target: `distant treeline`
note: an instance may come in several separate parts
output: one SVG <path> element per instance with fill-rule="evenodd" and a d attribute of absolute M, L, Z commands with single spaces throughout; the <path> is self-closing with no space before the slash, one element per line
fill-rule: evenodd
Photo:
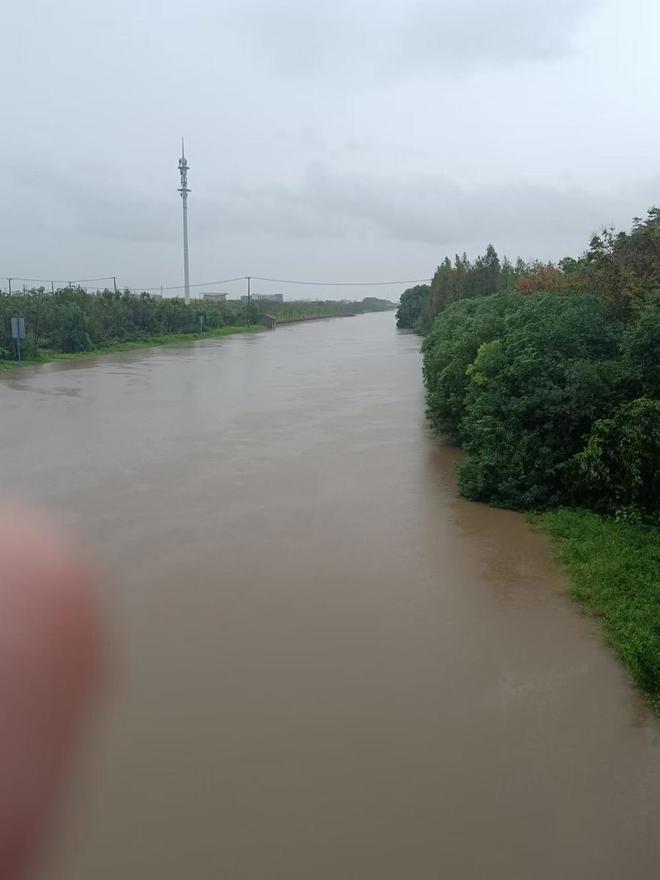
<path fill-rule="evenodd" d="M 195 300 L 188 306 L 180 299 L 153 298 L 147 293 L 136 295 L 127 291 L 117 293 L 107 290 L 91 293 L 78 288 L 65 288 L 52 293 L 41 288 L 18 294 L 0 294 L 0 359 L 14 359 L 16 352 L 15 343 L 11 336 L 10 317 L 16 316 L 24 317 L 27 337 L 23 344 L 23 354 L 30 358 L 38 358 L 42 352 L 82 352 L 116 343 L 172 334 L 188 334 L 200 331 L 200 317 L 206 330 L 212 330 L 254 322 L 260 313 L 267 312 L 281 318 L 349 315 L 395 308 L 392 303 L 371 297 L 355 302 L 328 301 L 268 303 L 229 301 L 222 303 Z"/>
<path fill-rule="evenodd" d="M 501 260 L 493 246 L 489 245 L 485 254 L 470 262 L 466 254 L 456 255 L 453 262 L 448 256 L 437 269 L 431 284 L 411 288 L 402 295 L 398 315 L 399 326 L 426 332 L 430 330 L 436 316 L 452 303 L 461 300 L 507 292 L 530 294 L 539 292 L 565 294 L 588 293 L 600 296 L 607 308 L 608 317 L 626 322 L 660 289 L 660 209 L 652 208 L 645 219 L 635 217 L 631 232 L 617 232 L 610 227 L 591 240 L 588 250 L 580 258 L 566 257 L 557 263 L 536 261 L 527 262 L 519 258 L 514 264 L 506 258 Z"/>
<path fill-rule="evenodd" d="M 368 312 L 391 311 L 396 310 L 396 305 L 390 301 L 372 297 L 366 297 L 358 302 L 329 300 L 321 301 L 286 301 L 282 303 L 263 302 L 258 304 L 258 311 L 272 315 L 280 320 L 291 320 L 309 317 L 329 317 L 354 315 Z"/>
<path fill-rule="evenodd" d="M 403 295 L 398 315 L 399 326 L 415 327 L 427 334 L 423 347 L 428 409 L 432 424 L 464 445 L 468 455 L 460 469 L 460 487 L 466 496 L 513 508 L 536 509 L 563 504 L 589 507 L 601 512 L 652 519 L 660 517 L 660 211 L 652 209 L 645 220 L 635 219 L 631 233 L 608 230 L 592 239 L 587 253 L 577 259 L 567 258 L 556 264 L 500 261 L 493 247 L 472 264 L 465 257 L 443 262 L 429 287 L 415 287 Z"/>

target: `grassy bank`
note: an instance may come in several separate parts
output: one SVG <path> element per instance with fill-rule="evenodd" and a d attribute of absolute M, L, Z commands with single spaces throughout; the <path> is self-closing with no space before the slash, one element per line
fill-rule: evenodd
<path fill-rule="evenodd" d="M 556 546 L 558 555 L 570 575 L 572 596 L 601 621 L 605 638 L 618 654 L 634 680 L 648 696 L 656 709 L 660 708 L 660 532 L 637 524 L 615 521 L 588 511 L 561 509 L 544 515 L 539 520 L 541 528 L 550 535 Z"/>
<path fill-rule="evenodd" d="M 67 353 L 45 350 L 41 351 L 38 357 L 29 357 L 22 360 L 20 364 L 15 361 L 5 360 L 0 360 L 0 372 L 13 370 L 27 366 L 33 366 L 61 360 L 77 360 L 104 355 L 109 353 L 136 350 L 154 347 L 189 343 L 211 338 L 216 338 L 243 333 L 254 333 L 262 331 L 266 328 L 256 325 L 249 326 L 228 326 L 206 330 L 203 334 L 195 333 L 183 333 L 152 335 L 133 340 L 126 340 L 101 344 L 90 350 L 72 353 Z"/>

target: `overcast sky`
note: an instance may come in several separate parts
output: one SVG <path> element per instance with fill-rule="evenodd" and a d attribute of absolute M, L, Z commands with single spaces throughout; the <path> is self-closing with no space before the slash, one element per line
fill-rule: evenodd
<path fill-rule="evenodd" d="M 193 284 L 246 274 L 327 281 L 409 280 L 429 277 L 446 254 L 482 252 L 491 240 L 500 254 L 553 259 L 582 251 L 590 235 L 604 224 L 628 227 L 633 216 L 660 202 L 660 53 L 660 3 L 656 0 L 337 0 L 319 5 L 310 0 L 115 0 L 101 4 L 84 0 L 22 0 L 3 8 L 3 209 L 0 215 L 0 275 L 64 279 L 116 274 L 121 286 L 181 285 L 181 216 L 177 164 L 183 133 L 190 165 L 190 257 Z M 261 289 L 308 297 L 361 295 L 378 291 L 260 284 Z M 396 298 L 402 288 L 383 288 L 383 293 Z M 207 288 L 238 292 L 238 285 Z"/>

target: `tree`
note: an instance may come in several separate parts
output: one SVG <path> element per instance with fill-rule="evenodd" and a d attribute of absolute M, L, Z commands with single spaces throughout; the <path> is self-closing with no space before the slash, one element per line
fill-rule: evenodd
<path fill-rule="evenodd" d="M 516 288 L 520 293 L 527 294 L 542 292 L 548 293 L 552 292 L 559 293 L 564 291 L 564 276 L 561 270 L 551 262 L 545 263 L 537 261 L 528 267 L 526 272 L 518 277 L 516 281 Z"/>
<path fill-rule="evenodd" d="M 423 309 L 430 293 L 430 289 L 429 285 L 418 285 L 407 290 L 401 295 L 400 304 L 397 311 L 397 326 L 401 328 L 410 329 L 414 329 L 417 325 L 421 317 Z"/>
<path fill-rule="evenodd" d="M 498 292 L 513 292 L 515 289 L 516 274 L 515 269 L 507 257 L 502 260 L 502 265 L 500 275 Z"/>
<path fill-rule="evenodd" d="M 439 266 L 432 281 L 430 293 L 423 309 L 420 327 L 425 332 L 430 331 L 435 317 L 452 303 L 465 298 L 491 295 L 501 290 L 510 288 L 513 271 L 511 264 L 507 262 L 507 276 L 502 278 L 502 266 L 493 245 L 489 245 L 484 255 L 480 257 L 472 264 L 465 253 L 461 256 L 456 255 L 453 265 L 448 256 Z"/>
<path fill-rule="evenodd" d="M 480 287 L 479 294 L 487 296 L 495 294 L 500 288 L 500 280 L 501 266 L 499 258 L 495 249 L 490 243 L 483 258 L 481 258 L 478 270 L 480 277 L 479 285 Z"/>
<path fill-rule="evenodd" d="M 585 276 L 593 291 L 599 293 L 607 302 L 611 315 L 628 322 L 652 295 L 660 293 L 660 208 L 650 208 L 645 219 L 635 218 L 631 233 L 617 232 L 612 228 L 604 229 L 600 235 L 594 236 L 585 257 Z"/>

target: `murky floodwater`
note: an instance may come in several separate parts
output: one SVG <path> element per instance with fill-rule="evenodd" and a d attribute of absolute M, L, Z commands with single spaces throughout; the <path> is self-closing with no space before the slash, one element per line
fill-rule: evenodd
<path fill-rule="evenodd" d="M 184 878 L 243 880 L 431 880 L 437 878 L 580 878 L 650 878 L 660 873 L 660 750 L 657 728 L 589 622 L 565 597 L 545 541 L 517 515 L 468 503 L 456 497 L 451 451 L 437 447 L 425 428 L 417 338 L 396 334 L 392 314 L 282 328 L 274 333 L 115 356 L 23 372 L 0 380 L 0 482 L 51 505 L 87 536 L 108 571 L 105 593 L 116 636 L 113 689 L 82 771 L 49 880 L 180 880 Z"/>

